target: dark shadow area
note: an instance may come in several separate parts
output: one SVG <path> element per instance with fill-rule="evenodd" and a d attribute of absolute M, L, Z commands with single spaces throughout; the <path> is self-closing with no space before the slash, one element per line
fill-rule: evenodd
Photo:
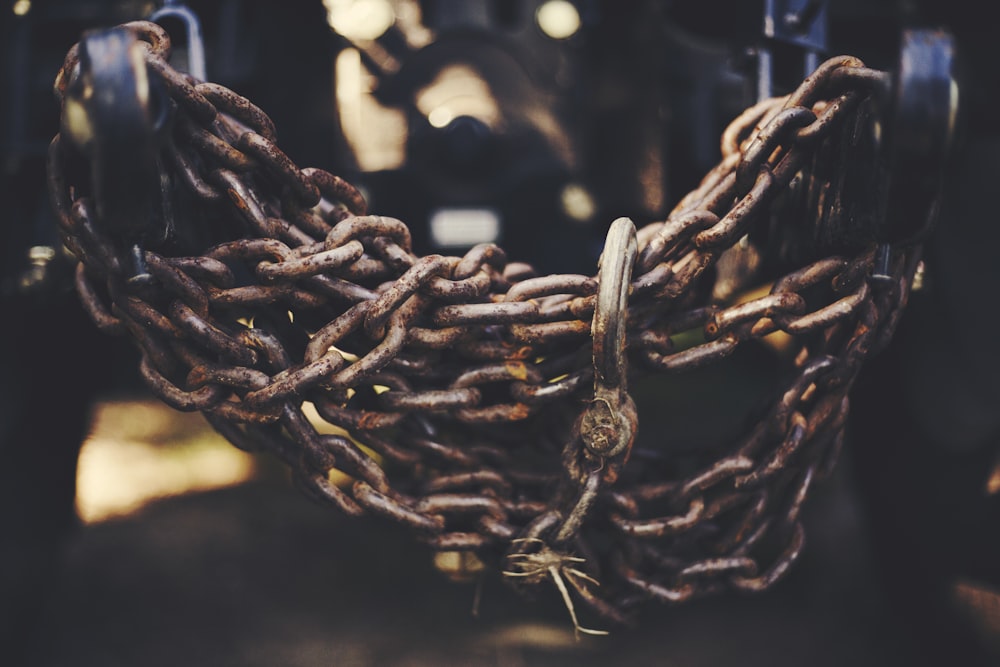
<path fill-rule="evenodd" d="M 432 554 L 396 527 L 374 520 L 353 521 L 309 503 L 284 483 L 257 482 L 236 488 L 162 501 L 131 517 L 87 527 L 77 533 L 53 584 L 26 664 L 46 666 L 171 665 L 357 665 L 386 666 L 461 665 L 635 665 L 886 666 L 924 664 L 888 606 L 875 574 L 850 479 L 843 473 L 819 490 L 809 507 L 810 543 L 802 560 L 772 593 L 759 596 L 727 596 L 674 608 L 649 605 L 634 628 L 613 628 L 610 637 L 573 640 L 572 625 L 553 588 L 546 588 L 537 601 L 524 600 L 505 588 L 494 574 L 482 583 L 478 619 L 472 616 L 476 585 L 453 584 L 432 567 Z M 601 621 L 583 612 L 583 624 L 603 628 Z"/>

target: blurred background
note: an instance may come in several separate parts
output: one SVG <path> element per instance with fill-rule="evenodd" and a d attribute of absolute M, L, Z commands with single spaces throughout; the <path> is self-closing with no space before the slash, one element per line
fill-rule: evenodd
<path fill-rule="evenodd" d="M 725 0 L 211 0 L 188 3 L 203 23 L 209 78 L 246 95 L 273 117 L 280 145 L 298 165 L 323 167 L 361 186 L 373 211 L 407 221 L 418 253 L 458 253 L 479 242 L 495 242 L 542 272 L 592 272 L 610 220 L 626 214 L 640 224 L 661 219 L 719 158 L 719 135 L 728 122 L 763 93 L 786 93 L 819 58 L 849 52 L 875 68 L 894 69 L 904 26 L 943 26 L 954 32 L 964 64 L 962 141 L 950 170 L 948 205 L 927 251 L 927 280 L 913 300 L 896 341 L 858 386 L 851 442 L 837 476 L 810 502 L 807 553 L 773 593 L 647 610 L 638 628 L 615 630 L 610 639 L 575 642 L 556 597 L 527 604 L 489 578 L 480 589 L 449 583 L 426 550 L 381 523 L 349 521 L 298 496 L 275 463 L 246 455 L 225 443 L 197 416 L 177 413 L 150 400 L 135 375 L 136 357 L 125 342 L 102 337 L 79 309 L 45 190 L 45 151 L 59 124 L 51 84 L 66 52 L 84 30 L 149 16 L 159 3 L 124 0 L 3 0 L 0 7 L 0 208 L 3 213 L 0 408 L 0 664 L 99 665 L 431 665 L 692 664 L 843 665 L 992 664 L 1000 635 L 1000 460 L 997 455 L 1000 362 L 991 303 L 998 282 L 992 205 L 998 86 L 992 30 L 979 5 L 971 1 L 835 0 L 826 3 Z M 765 12 L 819 7 L 822 21 L 792 40 L 765 33 Z M 163 19 L 176 44 L 175 66 L 188 58 L 181 23 Z"/>

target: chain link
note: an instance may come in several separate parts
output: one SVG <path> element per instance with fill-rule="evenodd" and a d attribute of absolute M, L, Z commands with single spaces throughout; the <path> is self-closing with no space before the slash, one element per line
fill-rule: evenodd
<path fill-rule="evenodd" d="M 888 283 L 870 281 L 876 248 L 870 241 L 800 267 L 774 282 L 769 294 L 734 304 L 708 304 L 716 264 L 723 252 L 768 226 L 770 213 L 822 145 L 838 145 L 845 122 L 855 122 L 885 77 L 848 56 L 827 61 L 790 96 L 762 102 L 737 118 L 722 137 L 722 160 L 664 221 L 643 226 L 620 317 L 630 376 L 683 373 L 718 361 L 779 331 L 790 338 L 790 353 L 776 358 L 784 381 L 774 398 L 736 441 L 719 443 L 682 467 L 671 456 L 634 453 L 630 443 L 606 449 L 582 444 L 579 416 L 593 400 L 592 328 L 602 278 L 579 275 L 540 276 L 493 245 L 480 245 L 460 257 L 414 256 L 404 222 L 368 213 L 362 195 L 346 181 L 319 169 L 299 169 L 275 144 L 275 129 L 265 113 L 230 89 L 190 79 L 168 66 L 169 39 L 157 25 L 140 21 L 126 26 L 142 43 L 148 69 L 161 79 L 175 108 L 160 162 L 177 189 L 197 203 L 200 221 L 226 237 L 181 252 L 144 250 L 152 284 L 132 285 L 122 247 L 100 231 L 87 170 L 72 168 L 76 148 L 60 134 L 50 148 L 50 189 L 66 246 L 82 261 L 75 276 L 82 301 L 102 331 L 130 335 L 142 353 L 141 374 L 154 393 L 178 410 L 202 410 L 215 428 L 241 449 L 271 452 L 288 464 L 304 491 L 350 515 L 373 514 L 407 526 L 434 550 L 474 552 L 521 587 L 552 580 L 565 592 L 608 619 L 621 620 L 645 599 L 678 602 L 728 589 L 762 591 L 780 579 L 804 548 L 801 508 L 813 483 L 829 471 L 843 442 L 850 386 L 864 361 L 888 340 L 907 293 L 917 254 L 914 247 L 893 252 Z M 81 67 L 74 47 L 55 87 L 64 105 Z M 611 422 L 623 417 L 641 429 L 641 417 L 617 405 L 608 408 Z M 334 468 L 354 478 L 345 488 L 330 482 Z M 802 223 L 831 217 L 830 211 L 804 211 Z M 313 404 L 324 425 L 306 418 L 305 404 Z"/>

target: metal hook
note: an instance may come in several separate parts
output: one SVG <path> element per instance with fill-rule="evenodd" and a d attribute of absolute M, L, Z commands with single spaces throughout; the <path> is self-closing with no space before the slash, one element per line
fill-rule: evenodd
<path fill-rule="evenodd" d="M 166 0 L 165 5 L 148 16 L 150 21 L 159 22 L 166 17 L 176 18 L 184 25 L 187 41 L 187 66 L 188 74 L 199 81 L 207 81 L 207 70 L 204 44 L 200 22 L 195 12 L 182 3 L 175 0 Z"/>
<path fill-rule="evenodd" d="M 626 403 L 631 407 L 627 414 L 634 415 L 634 406 L 626 390 L 627 368 L 625 353 L 628 292 L 637 250 L 636 229 L 631 219 L 623 217 L 612 222 L 599 263 L 599 286 L 592 326 L 594 381 L 594 397 L 582 417 L 580 431 L 582 442 L 591 453 L 603 457 L 614 457 L 626 450 L 634 437 L 635 426 L 623 410 Z"/>

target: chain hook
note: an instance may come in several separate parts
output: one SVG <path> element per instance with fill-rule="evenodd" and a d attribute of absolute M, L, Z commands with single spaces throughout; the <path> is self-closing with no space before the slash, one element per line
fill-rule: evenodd
<path fill-rule="evenodd" d="M 562 501 L 570 503 L 561 510 L 554 510 L 539 517 L 511 544 L 520 544 L 507 556 L 523 554 L 523 545 L 530 543 L 544 543 L 543 536 L 554 534 L 552 544 L 563 545 L 577 534 L 595 501 L 604 482 L 613 482 L 634 438 L 637 425 L 637 412 L 633 401 L 626 390 L 627 366 L 625 355 L 626 339 L 627 307 L 631 275 L 638 251 L 636 229 L 630 218 L 623 217 L 615 220 L 610 227 L 603 252 L 599 260 L 598 291 L 592 323 L 594 390 L 593 398 L 576 423 L 573 436 L 567 443 L 563 457 L 570 487 L 561 490 Z M 615 465 L 609 465 L 609 459 L 618 459 Z"/>
<path fill-rule="evenodd" d="M 196 13 L 186 5 L 176 0 L 166 0 L 163 6 L 152 13 L 148 20 L 161 23 L 164 18 L 173 18 L 178 20 L 184 27 L 187 45 L 187 72 L 190 76 L 199 81 L 207 81 L 207 69 L 204 44 L 200 21 Z"/>
<path fill-rule="evenodd" d="M 627 390 L 627 365 L 625 353 L 626 340 L 627 304 L 631 276 L 637 253 L 636 227 L 629 218 L 622 217 L 612 222 L 599 263 L 599 287 L 592 324 L 594 383 L 594 396 L 580 420 L 580 436 L 588 452 L 598 457 L 607 458 L 618 456 L 627 450 L 635 435 L 635 409 Z"/>
<path fill-rule="evenodd" d="M 634 224 L 629 218 L 621 217 L 612 222 L 599 263 L 598 291 L 591 328 L 594 393 L 590 403 L 578 420 L 572 437 L 564 450 L 564 463 L 571 484 L 560 489 L 561 502 L 569 505 L 542 514 L 511 542 L 506 558 L 511 569 L 503 571 L 508 578 L 519 578 L 529 584 L 551 579 L 562 595 L 577 632 L 592 634 L 607 634 L 603 631 L 582 628 L 577 619 L 567 583 L 587 601 L 592 599 L 586 584 L 598 585 L 598 580 L 572 565 L 586 563 L 585 559 L 572 555 L 566 546 L 578 533 L 598 497 L 602 484 L 614 482 L 621 464 L 627 457 L 637 428 L 637 412 L 633 401 L 627 392 L 626 333 L 628 299 L 632 272 L 638 252 L 637 234 Z M 553 533 L 550 542 L 542 536 Z"/>

